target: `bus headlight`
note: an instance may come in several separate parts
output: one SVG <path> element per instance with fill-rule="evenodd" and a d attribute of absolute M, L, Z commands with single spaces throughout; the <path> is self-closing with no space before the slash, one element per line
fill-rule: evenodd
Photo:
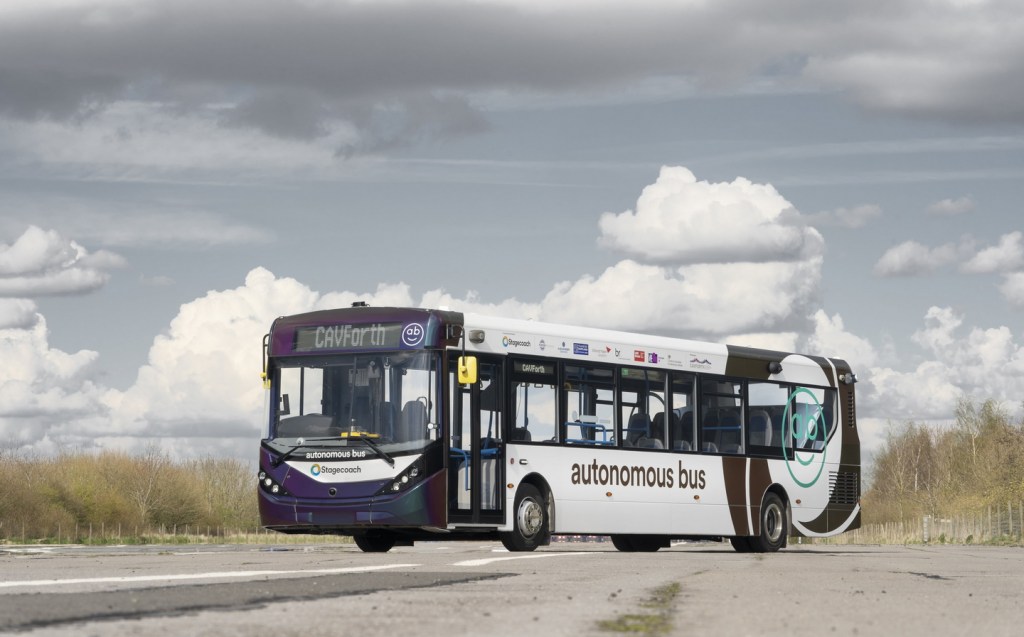
<path fill-rule="evenodd" d="M 417 483 L 419 478 L 423 475 L 422 464 L 422 459 L 415 462 L 402 472 L 395 477 L 393 483 L 382 488 L 379 494 L 390 493 L 396 493 L 408 489 L 413 485 Z"/>
<path fill-rule="evenodd" d="M 258 475 L 258 484 L 261 490 L 272 495 L 288 495 L 287 491 L 263 470 Z"/>

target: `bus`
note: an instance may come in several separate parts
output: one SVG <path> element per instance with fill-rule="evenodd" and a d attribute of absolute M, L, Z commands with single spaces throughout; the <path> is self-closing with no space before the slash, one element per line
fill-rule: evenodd
<path fill-rule="evenodd" d="M 509 551 L 531 551 L 560 535 L 609 536 L 618 551 L 657 551 L 675 540 L 726 539 L 740 552 L 771 552 L 786 547 L 789 537 L 827 537 L 860 527 L 861 473 L 853 372 L 844 360 L 713 343 L 433 309 L 374 307 L 359 302 L 350 307 L 276 318 L 263 341 L 263 374 L 267 405 L 259 457 L 259 508 L 262 526 L 282 533 L 351 535 L 361 551 L 382 552 L 417 541 L 497 538 Z"/>

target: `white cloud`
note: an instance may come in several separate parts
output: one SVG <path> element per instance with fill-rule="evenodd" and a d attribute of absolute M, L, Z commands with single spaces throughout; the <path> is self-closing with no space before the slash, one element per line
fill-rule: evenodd
<path fill-rule="evenodd" d="M 867 340 L 846 331 L 843 320 L 838 314 L 830 316 L 823 310 L 819 310 L 813 314 L 814 330 L 807 340 L 806 350 L 815 354 L 831 357 L 837 357 L 846 360 L 855 371 L 868 369 L 876 364 L 878 357 L 874 346 Z"/>
<path fill-rule="evenodd" d="M 805 262 L 761 264 L 746 263 L 726 264 L 699 264 L 673 269 L 626 260 L 607 269 L 597 278 L 587 276 L 575 282 L 563 282 L 555 286 L 541 302 L 541 318 L 551 321 L 681 335 L 702 336 L 719 339 L 726 335 L 772 329 L 785 330 L 795 323 L 802 324 L 819 290 L 821 260 L 816 258 Z"/>
<path fill-rule="evenodd" d="M 928 206 L 927 210 L 930 214 L 945 216 L 953 216 L 973 212 L 976 206 L 971 198 L 966 196 L 955 199 L 944 199 L 933 203 Z"/>
<path fill-rule="evenodd" d="M 87 292 L 103 286 L 109 277 L 105 270 L 124 266 L 124 260 L 117 255 L 106 251 L 90 253 L 78 243 L 64 238 L 55 231 L 46 231 L 31 225 L 12 245 L 0 244 L 0 297 L 17 297 L 28 298 L 48 295 L 71 294 Z"/>
<path fill-rule="evenodd" d="M 769 184 L 755 184 L 741 177 L 730 183 L 713 183 L 697 180 L 691 171 L 682 167 L 663 167 L 655 183 L 644 188 L 634 211 L 603 214 L 599 221 L 601 245 L 623 252 L 639 260 L 649 262 L 695 263 L 763 262 L 801 259 L 820 255 L 823 248 L 821 236 L 813 228 L 802 228 L 780 223 L 783 212 L 791 209 L 792 205 Z"/>
<path fill-rule="evenodd" d="M 984 273 L 1007 272 L 1024 267 L 1024 233 L 1015 231 L 1001 237 L 998 245 L 989 247 L 981 250 L 966 262 L 961 265 L 961 271 L 969 273 Z"/>
<path fill-rule="evenodd" d="M 1004 297 L 1011 303 L 1016 306 L 1024 308 L 1024 272 L 1019 272 L 1006 275 L 1004 281 L 999 288 Z"/>
<path fill-rule="evenodd" d="M 1012 409 L 1018 409 L 1024 378 L 1024 346 L 1016 343 L 1010 329 L 1004 326 L 986 329 L 975 327 L 963 334 L 964 317 L 949 308 L 931 307 L 925 315 L 925 327 L 914 334 L 912 340 L 926 351 L 926 359 L 910 371 L 900 371 L 887 367 L 872 368 L 869 379 L 871 395 L 876 407 L 873 415 L 884 415 L 893 419 L 918 419 L 949 420 L 957 401 L 962 395 L 1004 401 Z"/>
<path fill-rule="evenodd" d="M 909 240 L 887 250 L 877 262 L 874 267 L 875 274 L 879 276 L 910 276 L 930 273 L 943 266 L 956 261 L 958 254 L 958 248 L 952 243 L 935 248 L 930 248 L 913 240 Z"/>
<path fill-rule="evenodd" d="M 0 328 L 0 399 L 0 441 L 18 443 L 30 446 L 42 440 L 49 434 L 60 430 L 72 422 L 106 413 L 103 401 L 104 390 L 93 382 L 94 364 L 98 356 L 96 352 L 85 350 L 70 354 L 51 348 L 48 343 L 48 332 L 45 319 L 37 314 L 33 325 Z"/>
<path fill-rule="evenodd" d="M 26 299 L 14 299 L 0 298 L 0 330 L 13 328 L 22 329 L 27 329 L 35 325 L 38 319 L 37 312 L 37 306 L 33 301 Z"/>

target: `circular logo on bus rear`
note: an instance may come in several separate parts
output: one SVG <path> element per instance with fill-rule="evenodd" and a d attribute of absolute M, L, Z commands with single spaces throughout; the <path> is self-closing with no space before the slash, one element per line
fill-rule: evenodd
<path fill-rule="evenodd" d="M 793 480 L 801 487 L 809 487 L 816 483 L 821 475 L 826 461 L 828 424 L 824 422 L 824 410 L 814 393 L 807 388 L 799 387 L 790 394 L 784 411 L 781 447 L 786 466 Z M 809 397 L 808 405 L 813 407 L 808 412 L 791 413 L 790 409 L 802 396 Z M 796 448 L 805 445 L 810 440 L 822 440 L 821 449 L 816 451 L 803 450 Z M 792 460 L 787 453 L 787 439 L 793 443 Z"/>
<path fill-rule="evenodd" d="M 425 329 L 421 324 L 413 323 L 408 325 L 403 329 L 402 336 L 402 340 L 405 345 L 409 347 L 415 347 L 419 345 L 423 342 L 425 335 Z"/>
<path fill-rule="evenodd" d="M 318 476 L 321 472 L 321 468 L 319 464 L 313 464 L 310 469 L 311 474 L 314 476 Z"/>

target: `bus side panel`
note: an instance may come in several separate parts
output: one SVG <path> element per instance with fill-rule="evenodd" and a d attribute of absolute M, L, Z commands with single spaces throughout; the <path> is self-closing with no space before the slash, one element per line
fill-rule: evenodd
<path fill-rule="evenodd" d="M 510 444 L 508 448 L 509 462 L 508 481 L 517 485 L 527 473 L 538 473 L 549 483 L 555 503 L 555 526 L 552 533 L 621 534 L 637 533 L 673 535 L 734 535 L 735 527 L 726 488 L 723 457 L 708 455 L 599 448 Z"/>

